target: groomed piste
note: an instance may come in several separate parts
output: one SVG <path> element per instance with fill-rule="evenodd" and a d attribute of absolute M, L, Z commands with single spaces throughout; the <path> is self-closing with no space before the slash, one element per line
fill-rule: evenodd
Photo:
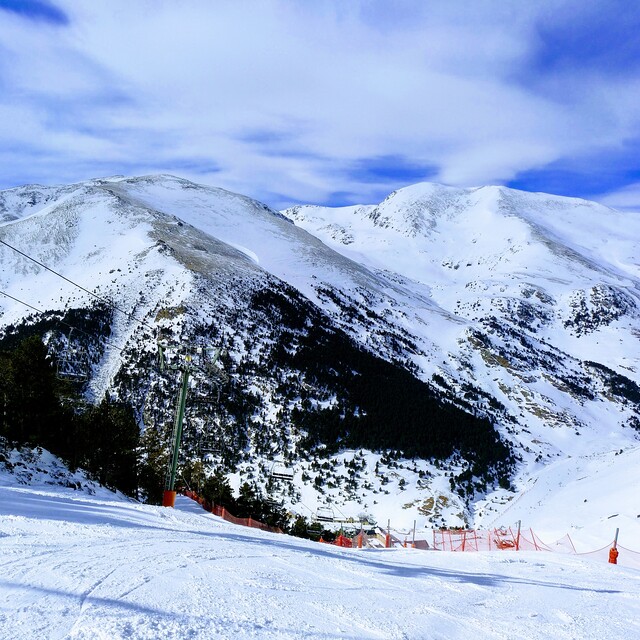
<path fill-rule="evenodd" d="M 69 478 L 74 488 L 51 485 L 55 461 L 43 454 L 30 472 L 30 485 L 21 483 L 17 474 L 0 471 L 0 639 L 11 640 L 42 638 L 96 639 L 145 638 L 322 639 L 473 638 L 584 639 L 640 638 L 640 571 L 571 555 L 535 551 L 466 553 L 422 551 L 403 547 L 387 549 L 344 549 L 232 524 L 203 510 L 197 502 L 178 495 L 175 509 L 147 506 L 119 497 L 77 475 Z"/>

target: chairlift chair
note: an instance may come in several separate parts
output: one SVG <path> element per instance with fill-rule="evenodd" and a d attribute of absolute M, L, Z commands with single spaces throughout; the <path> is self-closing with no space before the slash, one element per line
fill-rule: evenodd
<path fill-rule="evenodd" d="M 198 434 L 196 442 L 197 451 L 200 456 L 211 454 L 221 453 L 222 448 L 216 437 L 211 434 Z"/>
<path fill-rule="evenodd" d="M 288 468 L 281 464 L 275 464 L 272 469 L 270 475 L 271 478 L 288 482 L 292 482 L 294 477 L 294 473 L 293 469 Z"/>
<path fill-rule="evenodd" d="M 332 508 L 328 507 L 319 507 L 316 512 L 316 520 L 322 522 L 327 522 L 331 523 L 335 521 L 335 516 Z"/>
<path fill-rule="evenodd" d="M 65 344 L 61 351 L 56 358 L 56 376 L 61 379 L 76 382 L 83 382 L 87 380 L 89 376 L 87 369 L 87 357 L 86 350 L 80 346 L 72 346 L 72 338 L 73 328 L 70 332 Z"/>

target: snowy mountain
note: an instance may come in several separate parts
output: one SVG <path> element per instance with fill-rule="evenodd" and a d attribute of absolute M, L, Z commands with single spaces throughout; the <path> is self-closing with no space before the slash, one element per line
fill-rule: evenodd
<path fill-rule="evenodd" d="M 298 224 L 324 240 L 332 248 L 373 268 L 402 276 L 429 290 L 430 297 L 442 310 L 463 323 L 450 342 L 439 341 L 450 360 L 422 367 L 444 386 L 463 392 L 465 381 L 475 380 L 478 386 L 503 405 L 514 424 L 505 428 L 526 448 L 524 458 L 534 464 L 556 456 L 592 454 L 635 445 L 638 426 L 639 345 L 638 326 L 640 219 L 584 200 L 520 192 L 501 187 L 458 189 L 430 184 L 418 184 L 393 193 L 379 205 L 332 209 L 310 206 L 295 207 L 284 212 Z"/>
<path fill-rule="evenodd" d="M 93 296 L 0 244 L 0 290 L 45 314 L 6 297 L 0 300 L 5 335 L 41 329 L 58 357 L 73 347 L 89 377 L 85 393 L 96 400 L 108 391 L 133 403 L 145 428 L 165 443 L 172 416 L 177 379 L 155 369 L 158 336 L 175 346 L 191 344 L 224 348 L 221 362 L 231 381 L 220 391 L 206 376 L 194 375 L 190 411 L 185 432 L 185 471 L 195 458 L 234 471 L 235 486 L 248 479 L 305 516 L 325 507 L 345 517 L 365 512 L 402 523 L 455 524 L 492 521 L 513 496 L 509 484 L 523 490 L 551 465 L 593 456 L 615 463 L 615 452 L 636 450 L 640 425 L 639 268 L 640 220 L 591 202 L 491 187 L 464 190 L 422 183 L 395 192 L 378 205 L 330 209 L 303 205 L 280 213 L 246 197 L 168 176 L 116 177 L 61 187 L 31 186 L 0 192 L 0 239 L 113 304 L 98 304 Z M 102 327 L 93 341 L 59 323 L 84 309 L 86 326 Z M 272 482 L 275 465 L 286 465 L 294 471 L 294 484 Z"/>

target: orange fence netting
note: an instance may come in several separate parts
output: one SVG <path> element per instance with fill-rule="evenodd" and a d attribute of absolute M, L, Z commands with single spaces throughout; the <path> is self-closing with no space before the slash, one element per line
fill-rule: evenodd
<path fill-rule="evenodd" d="M 480 530 L 445 529 L 433 530 L 433 539 L 431 549 L 441 551 L 464 552 L 473 552 L 497 550 L 514 551 L 543 551 L 569 554 L 593 559 L 604 562 L 611 562 L 611 548 L 616 547 L 618 551 L 616 555 L 616 565 L 640 569 L 640 553 L 626 548 L 618 544 L 613 543 L 594 551 L 578 553 L 569 535 L 565 535 L 553 544 L 544 543 L 531 529 L 514 531 L 510 526 L 492 529 Z M 416 540 L 412 543 L 408 543 L 406 537 L 404 542 L 388 533 L 371 538 L 362 532 L 351 537 L 340 534 L 331 544 L 346 548 L 361 548 L 371 546 L 378 539 L 378 546 L 409 546 L 420 549 L 430 548 L 426 540 Z M 252 518 L 239 518 L 232 515 L 222 506 L 211 503 L 188 489 L 184 495 L 199 503 L 207 511 L 231 523 L 277 533 L 283 533 L 281 529 L 270 526 Z M 320 537 L 320 542 L 326 542 Z"/>
<path fill-rule="evenodd" d="M 640 569 L 640 553 L 613 543 L 594 551 L 578 553 L 568 533 L 553 544 L 544 543 L 531 529 L 515 531 L 511 528 L 502 527 L 488 530 L 433 530 L 433 549 L 442 551 L 469 552 L 497 550 L 528 551 L 543 551 L 570 554 L 606 562 L 610 562 L 610 549 L 615 546 L 619 552 L 616 557 L 617 565 Z"/>
<path fill-rule="evenodd" d="M 199 496 L 194 491 L 186 490 L 184 495 L 199 503 L 205 510 L 234 524 L 259 529 L 276 533 L 283 533 L 280 528 L 270 526 L 252 518 L 238 518 L 229 513 L 224 507 L 212 503 Z"/>

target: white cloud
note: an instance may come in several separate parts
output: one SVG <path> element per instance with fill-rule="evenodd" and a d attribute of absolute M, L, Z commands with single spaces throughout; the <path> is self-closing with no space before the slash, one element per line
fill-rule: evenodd
<path fill-rule="evenodd" d="M 293 3 L 286 0 L 256 2 L 191 0 L 187 2 L 111 0 L 107 3 L 65 0 L 58 3 L 70 17 L 69 27 L 46 27 L 0 12 L 0 38 L 6 53 L 0 79 L 8 89 L 0 99 L 0 109 L 20 111 L 31 124 L 22 128 L 15 113 L 0 128 L 0 135 L 11 137 L 15 146 L 41 144 L 49 163 L 39 168 L 57 182 L 62 171 L 91 172 L 129 172 L 129 166 L 199 176 L 197 169 L 180 170 L 185 164 L 202 162 L 201 179 L 259 197 L 281 194 L 299 200 L 322 200 L 335 191 L 356 192 L 366 200 L 385 183 L 359 182 L 346 169 L 359 158 L 402 155 L 437 169 L 436 179 L 459 185 L 506 181 L 522 171 L 624 139 L 640 127 L 632 90 L 617 86 L 624 99 L 612 101 L 607 77 L 595 77 L 588 93 L 576 92 L 570 101 L 556 99 L 557 90 L 536 94 L 516 79 L 526 66 L 536 44 L 535 23 L 546 15 L 549 2 L 528 9 L 495 0 L 473 2 L 397 2 L 393 8 L 383 1 Z"/>
<path fill-rule="evenodd" d="M 640 214 L 640 181 L 630 185 L 622 189 L 604 194 L 595 199 L 603 204 L 619 210 L 637 212 Z"/>

